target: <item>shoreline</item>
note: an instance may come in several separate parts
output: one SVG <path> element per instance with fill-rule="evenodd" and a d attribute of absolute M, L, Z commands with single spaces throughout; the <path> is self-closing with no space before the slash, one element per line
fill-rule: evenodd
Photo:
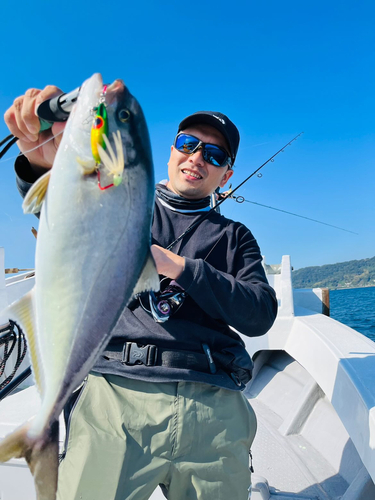
<path fill-rule="evenodd" d="M 330 292 L 331 290 L 333 291 L 342 290 L 357 289 L 374 288 L 375 288 L 375 285 L 367 285 L 369 286 L 352 287 L 347 287 L 333 288 L 329 288 Z"/>
<path fill-rule="evenodd" d="M 307 290 L 315 288 L 322 288 L 320 289 L 328 288 L 329 291 L 347 290 L 352 289 L 358 289 L 375 288 L 375 285 L 370 285 L 366 286 L 352 287 L 347 287 L 331 288 L 327 286 L 315 286 L 294 288 L 293 286 L 293 290 Z"/>

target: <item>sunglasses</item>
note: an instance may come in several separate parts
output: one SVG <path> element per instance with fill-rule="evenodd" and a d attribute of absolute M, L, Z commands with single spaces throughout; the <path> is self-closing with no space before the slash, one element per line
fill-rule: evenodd
<path fill-rule="evenodd" d="M 219 167 L 223 167 L 227 166 L 232 167 L 232 159 L 224 149 L 216 145 L 202 142 L 201 140 L 191 135 L 183 133 L 179 133 L 176 137 L 174 143 L 174 147 L 180 152 L 190 155 L 195 153 L 198 149 L 202 149 L 202 155 L 204 160 L 210 164 Z"/>

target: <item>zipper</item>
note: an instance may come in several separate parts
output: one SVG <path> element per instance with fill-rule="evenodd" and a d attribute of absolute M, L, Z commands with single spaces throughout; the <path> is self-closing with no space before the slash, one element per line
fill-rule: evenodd
<path fill-rule="evenodd" d="M 68 444 L 71 421 L 73 413 L 78 403 L 78 402 L 81 398 L 88 381 L 87 377 L 82 384 L 80 388 L 78 388 L 75 392 L 79 391 L 79 393 L 70 411 L 68 421 L 66 425 L 66 431 L 64 443 L 64 447 L 63 451 L 59 456 L 59 463 L 61 463 L 64 458 L 65 458 Z M 75 393 L 73 392 L 72 396 Z"/>
<path fill-rule="evenodd" d="M 253 459 L 251 450 L 249 450 L 250 465 L 249 470 L 250 468 L 251 473 L 254 473 L 253 463 Z"/>

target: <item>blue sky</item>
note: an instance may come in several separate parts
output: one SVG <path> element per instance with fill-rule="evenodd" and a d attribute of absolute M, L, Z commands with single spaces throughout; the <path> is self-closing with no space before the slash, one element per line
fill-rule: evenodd
<path fill-rule="evenodd" d="M 242 221 L 252 230 L 268 263 L 279 263 L 283 254 L 290 254 L 295 268 L 373 257 L 375 253 L 375 171 L 374 167 L 375 145 L 375 49 L 375 5 L 373 1 L 280 1 L 256 2 L 251 0 L 183 2 L 173 1 L 101 2 L 94 0 L 89 3 L 66 1 L 64 7 L 48 1 L 31 2 L 2 0 L 2 76 L 0 84 L 0 109 L 2 113 L 28 88 L 54 84 L 66 91 L 74 89 L 95 72 L 100 72 L 107 83 L 121 77 L 142 105 L 148 122 L 153 150 L 156 180 L 165 178 L 170 147 L 180 120 L 196 110 L 209 109 L 225 112 L 237 125 L 242 136 L 233 179 L 234 187 L 299 132 L 305 133 L 264 169 L 262 178 L 254 177 L 237 193 L 252 201 L 295 213 L 354 231 L 356 235 L 248 203 L 240 205 L 229 199 L 221 208 L 224 215 Z M 0 164 L 0 245 L 6 248 L 6 267 L 33 267 L 35 242 L 31 230 L 38 222 L 32 215 L 23 215 L 13 173 L 13 159 Z M 0 137 L 7 135 L 7 128 L 1 120 Z M 14 146 L 6 158 L 17 154 Z"/>

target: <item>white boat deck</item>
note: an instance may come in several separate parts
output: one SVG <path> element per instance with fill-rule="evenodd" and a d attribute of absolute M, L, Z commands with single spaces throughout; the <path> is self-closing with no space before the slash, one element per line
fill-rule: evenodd
<path fill-rule="evenodd" d="M 276 290 L 279 301 L 279 312 L 277 321 L 268 334 L 254 339 L 244 338 L 248 349 L 255 361 L 254 375 L 245 392 L 258 416 L 259 426 L 253 447 L 254 469 L 265 480 L 254 478 L 254 490 L 264 494 L 258 498 L 294 498 L 361 500 L 371 500 L 375 498 L 375 343 L 357 332 L 322 314 L 321 290 L 293 290 L 291 283 L 291 267 L 289 258 L 284 256 L 280 274 L 267 276 Z"/>
<path fill-rule="evenodd" d="M 284 256 L 280 274 L 269 274 L 269 280 L 277 292 L 279 303 L 279 314 L 274 326 L 267 335 L 256 338 L 243 337 L 255 363 L 254 375 L 245 392 L 258 416 L 258 429 L 252 450 L 254 470 L 252 500 L 340 500 L 375 500 L 375 344 L 364 336 L 322 314 L 321 291 L 292 290 L 290 258 Z M 32 478 L 23 460 L 14 460 L 0 466 L 0 500 L 35 500 Z M 6 398 L 0 405 L 0 439 L 35 413 L 39 404 L 34 386 Z M 0 287 L 0 295 L 15 298 L 17 285 L 22 287 L 22 294 L 32 286 L 33 277 L 12 281 L 9 287 Z M 159 489 L 152 495 L 151 500 L 160 500 L 164 497 Z M 65 439 L 62 432 L 60 443 Z"/>

